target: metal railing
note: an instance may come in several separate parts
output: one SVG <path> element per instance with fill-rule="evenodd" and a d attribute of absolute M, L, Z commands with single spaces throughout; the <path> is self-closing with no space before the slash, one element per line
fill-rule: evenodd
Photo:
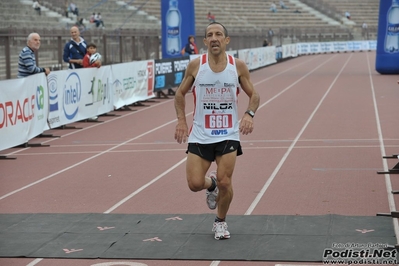
<path fill-rule="evenodd" d="M 41 46 L 36 55 L 36 59 L 38 67 L 50 67 L 54 66 L 58 69 L 66 68 L 67 64 L 63 60 L 63 50 L 64 46 L 70 39 L 70 35 L 69 30 L 63 29 L 24 29 L 8 28 L 6 29 L 0 29 L 0 80 L 7 79 L 16 78 L 18 65 L 18 56 L 22 48 L 26 46 L 26 40 L 28 35 L 32 32 L 38 32 L 41 37 Z M 161 52 L 161 36 L 160 29 L 148 30 L 127 30 L 123 29 L 106 31 L 104 30 L 91 29 L 81 34 L 87 43 L 94 42 L 97 46 L 97 51 L 102 54 L 103 65 L 150 59 L 158 59 L 162 57 Z M 314 42 L 343 41 L 356 40 L 356 36 L 351 33 L 348 29 L 328 28 L 307 28 L 303 29 L 287 28 L 282 27 L 275 31 L 273 36 L 271 45 L 277 45 L 302 42 Z M 264 38 L 268 38 L 268 34 L 267 30 L 249 31 L 235 31 L 232 29 L 229 33 L 231 39 L 228 49 L 234 50 L 258 47 L 262 46 Z M 359 36 L 358 39 L 376 39 L 376 29 L 370 27 L 364 37 Z M 204 37 L 200 30 L 196 37 L 198 47 L 200 51 L 207 51 L 202 41 Z"/>

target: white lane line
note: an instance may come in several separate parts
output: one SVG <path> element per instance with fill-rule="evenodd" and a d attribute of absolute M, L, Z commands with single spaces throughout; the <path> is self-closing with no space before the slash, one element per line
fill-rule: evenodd
<path fill-rule="evenodd" d="M 0 201 L 12 195 L 24 190 L 33 186 L 49 179 L 57 175 L 73 168 L 93 159 L 113 150 L 124 145 L 124 144 L 134 140 L 142 137 L 153 132 L 166 126 L 177 121 L 178 120 L 174 119 L 160 126 L 154 128 L 148 131 L 128 140 L 108 149 L 90 157 L 82 161 L 65 168 L 52 174 L 45 177 L 20 188 L 0 197 Z"/>
<path fill-rule="evenodd" d="M 323 97 L 300 132 L 299 132 L 297 137 L 292 143 L 285 154 L 282 158 L 270 177 L 268 179 L 264 186 L 250 206 L 244 215 L 250 215 L 263 196 L 267 189 L 268 188 L 283 164 L 296 143 L 297 143 L 300 136 L 303 132 L 319 107 L 321 103 L 324 99 L 332 87 L 338 77 L 348 62 L 352 55 L 351 55 L 344 65 Z M 282 94 L 300 81 L 308 76 L 322 66 L 337 56 L 335 55 L 322 63 L 293 83 L 261 105 L 259 106 L 258 110 L 266 105 Z M 218 266 L 221 261 L 213 261 L 209 266 Z"/>
<path fill-rule="evenodd" d="M 308 60 L 303 63 L 296 66 L 290 68 L 285 71 L 279 73 L 263 80 L 254 84 L 254 86 L 258 85 L 266 81 L 271 78 L 282 74 L 294 68 L 298 67 L 303 64 L 313 60 L 314 58 L 310 59 L 312 60 Z M 138 193 L 134 192 L 133 193 L 121 201 L 123 201 L 124 202 L 120 204 L 122 204 L 132 197 Z M 39 258 L 34 261 L 30 263 L 36 262 L 34 264 L 30 264 L 29 266 L 33 266 L 40 262 L 44 258 Z M 171 167 L 173 168 L 173 169 L 169 169 L 168 172 L 172 170 L 176 167 L 185 161 L 185 158 L 175 165 Z M 113 207 L 104 213 L 108 213 L 121 205 L 118 203 Z M 216 266 L 218 265 L 220 261 L 213 261 L 210 266 Z M 159 180 L 163 175 L 162 173 L 161 175 L 156 178 L 152 181 L 151 182 Z M 264 106 L 272 100 L 269 100 L 269 101 L 258 108 L 259 109 Z M 142 187 L 143 189 L 147 187 L 149 186 L 149 183 Z M 329 61 L 329 60 L 324 63 L 318 66 L 316 69 L 324 64 Z M 281 96 L 282 93 L 277 94 Z M 176 119 L 172 121 L 171 122 L 177 121 L 176 120 Z M 277 98 L 278 97 L 273 97 L 273 99 Z M 118 147 L 122 145 L 123 143 L 120 145 L 118 145 Z M 283 90 L 286 91 L 287 89 Z"/>
<path fill-rule="evenodd" d="M 376 144 L 377 145 L 342 145 L 320 146 L 321 145 L 313 146 L 297 146 L 293 149 L 334 149 L 357 148 L 378 148 L 381 146 Z M 159 149 L 155 148 L 151 150 L 152 149 L 131 149 L 112 151 L 108 151 L 108 153 L 152 153 L 180 151 L 186 151 L 186 147 L 184 148 L 171 148 Z M 24 154 L 20 154 L 17 156 L 34 156 L 57 155 L 63 155 L 86 154 L 96 154 L 101 151 L 85 151 L 81 152 L 57 152 L 39 153 L 29 154 L 31 153 Z M 288 145 L 282 146 L 248 146 L 240 145 L 246 148 L 244 150 L 260 150 L 281 149 L 285 149 L 289 147 Z M 399 148 L 399 144 L 397 145 L 385 145 L 385 147 L 395 148 Z M 292 140 L 289 141 L 292 142 Z"/>
<path fill-rule="evenodd" d="M 38 258 L 34 260 L 25 266 L 33 266 L 37 264 L 44 259 L 42 258 Z"/>
<path fill-rule="evenodd" d="M 248 209 L 245 213 L 245 215 L 250 215 L 253 211 L 264 195 L 266 191 L 274 179 L 284 163 L 296 144 L 303 133 L 312 119 L 331 90 L 336 81 L 352 57 L 352 53 L 344 64 L 339 72 L 317 105 L 302 128 L 297 135 L 284 155 L 271 175 L 268 179 L 263 187 L 257 196 Z M 302 79 L 309 75 L 320 67 L 323 63 L 297 81 L 290 86 L 291 87 Z M 327 63 L 328 61 L 324 62 Z"/>
<path fill-rule="evenodd" d="M 112 207 L 103 213 L 107 214 L 113 211 L 127 201 L 151 185 L 173 170 L 187 160 L 185 158 L 183 159 L 155 178 L 132 193 L 120 201 Z"/>
<path fill-rule="evenodd" d="M 386 155 L 384 140 L 380 121 L 378 108 L 373 81 L 371 68 L 370 65 L 368 53 L 367 54 L 367 60 L 369 72 L 370 85 L 373 98 L 373 102 L 377 127 L 378 134 L 380 145 L 381 158 Z M 396 211 L 394 196 L 392 192 L 392 186 L 390 176 L 389 174 L 384 174 L 385 178 L 386 190 L 388 198 L 389 206 L 390 211 Z M 399 224 L 398 219 L 392 219 L 395 233 L 398 244 L 399 242 Z M 388 164 L 386 159 L 382 159 L 383 167 L 384 167 L 384 171 L 388 171 Z"/>
<path fill-rule="evenodd" d="M 86 130 L 108 123 L 127 117 L 134 114 L 142 112 L 142 111 L 157 107 L 160 105 L 162 105 L 171 101 L 173 101 L 173 99 L 169 100 L 167 100 L 157 104 L 152 105 L 136 111 L 123 115 L 104 121 L 100 123 L 97 123 L 93 125 L 67 133 L 61 136 L 61 138 L 62 138 L 79 133 Z M 14 155 L 31 148 L 32 147 L 27 147 L 23 149 L 22 149 L 6 154 L 4 154 L 5 156 Z M 54 138 L 42 142 L 40 143 L 44 144 L 60 139 L 58 138 Z"/>

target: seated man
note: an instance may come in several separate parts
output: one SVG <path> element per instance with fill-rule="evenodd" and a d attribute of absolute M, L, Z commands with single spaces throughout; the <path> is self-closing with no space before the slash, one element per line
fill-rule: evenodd
<path fill-rule="evenodd" d="M 208 12 L 207 18 L 209 22 L 215 22 L 215 16 L 210 13 L 212 12 Z"/>
<path fill-rule="evenodd" d="M 283 9 L 288 9 L 288 8 L 285 4 L 283 0 L 280 0 L 280 7 Z"/>
<path fill-rule="evenodd" d="M 275 3 L 273 2 L 270 7 L 270 9 L 274 14 L 275 12 L 276 14 L 277 10 Z"/>

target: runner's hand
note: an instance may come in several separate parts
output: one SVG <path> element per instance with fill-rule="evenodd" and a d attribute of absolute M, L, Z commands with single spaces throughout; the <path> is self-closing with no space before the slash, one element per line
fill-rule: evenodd
<path fill-rule="evenodd" d="M 176 126 L 175 135 L 175 139 L 179 144 L 184 143 L 187 141 L 188 133 L 188 129 L 187 124 L 183 122 L 179 122 Z"/>
<path fill-rule="evenodd" d="M 252 133 L 254 127 L 253 124 L 253 118 L 248 114 L 244 114 L 243 118 L 241 119 L 239 128 L 241 133 L 244 135 L 246 135 Z"/>

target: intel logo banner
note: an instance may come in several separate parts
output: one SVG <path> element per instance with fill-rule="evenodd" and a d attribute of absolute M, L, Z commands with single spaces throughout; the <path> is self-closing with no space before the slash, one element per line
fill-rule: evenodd
<path fill-rule="evenodd" d="M 48 77 L 49 104 L 48 123 L 50 128 L 54 128 L 92 117 L 101 113 L 105 113 L 113 110 L 112 89 L 112 72 L 110 66 L 104 66 L 100 68 L 88 68 L 76 70 L 64 70 L 52 72 Z"/>
<path fill-rule="evenodd" d="M 79 108 L 79 103 L 81 98 L 82 90 L 81 88 L 82 86 L 79 76 L 76 72 L 73 72 L 67 77 L 64 85 L 63 94 L 63 109 L 65 117 L 69 120 L 73 120 L 78 112 Z"/>

